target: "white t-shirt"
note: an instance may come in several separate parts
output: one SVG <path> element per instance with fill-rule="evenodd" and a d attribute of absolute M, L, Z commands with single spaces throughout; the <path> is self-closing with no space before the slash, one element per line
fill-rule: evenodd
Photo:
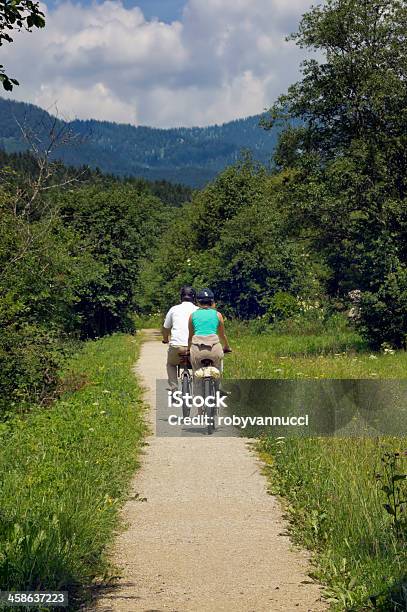
<path fill-rule="evenodd" d="M 167 329 L 171 329 L 171 335 L 170 346 L 187 346 L 188 344 L 189 331 L 188 327 L 189 317 L 198 308 L 192 302 L 185 301 L 172 307 L 167 314 L 164 323 L 164 327 Z"/>

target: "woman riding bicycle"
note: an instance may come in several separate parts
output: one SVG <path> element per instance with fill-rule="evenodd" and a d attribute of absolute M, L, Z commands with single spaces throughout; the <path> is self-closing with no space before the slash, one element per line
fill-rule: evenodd
<path fill-rule="evenodd" d="M 225 332 L 224 321 L 221 313 L 216 310 L 214 300 L 214 293 L 209 289 L 203 289 L 197 293 L 196 297 L 198 309 L 191 314 L 189 318 L 189 336 L 188 345 L 190 352 L 190 358 L 194 374 L 199 369 L 202 367 L 202 360 L 210 359 L 216 369 L 222 370 L 222 362 L 225 352 L 231 351 Z"/>

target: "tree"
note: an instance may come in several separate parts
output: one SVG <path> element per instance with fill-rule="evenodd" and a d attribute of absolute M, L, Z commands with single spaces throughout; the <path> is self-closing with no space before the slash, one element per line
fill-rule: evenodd
<path fill-rule="evenodd" d="M 404 0 L 329 0 L 322 6 L 315 7 L 303 16 L 298 32 L 290 37 L 301 47 L 318 52 L 323 60 L 309 59 L 304 61 L 302 67 L 303 79 L 290 87 L 287 94 L 282 96 L 272 110 L 268 126 L 277 120 L 295 118 L 301 122 L 298 133 L 303 150 L 314 151 L 327 158 L 332 157 L 356 140 L 377 142 L 377 136 L 387 134 L 389 138 L 405 135 L 406 121 L 405 113 L 399 111 L 405 107 L 407 87 L 406 79 L 407 67 L 407 8 Z"/>
<path fill-rule="evenodd" d="M 45 18 L 43 13 L 40 9 L 39 3 L 31 0 L 3 0 L 0 5 L 0 47 L 6 42 L 10 43 L 14 41 L 10 33 L 14 30 L 21 30 L 32 31 L 32 27 L 41 28 L 45 26 Z M 17 80 L 8 76 L 5 71 L 4 67 L 0 64 L 0 80 L 5 90 L 12 91 L 14 85 L 19 85 Z"/>
<path fill-rule="evenodd" d="M 278 168 L 295 168 L 296 177 L 287 190 L 287 203 L 301 232 L 308 232 L 313 238 L 315 248 L 323 252 L 332 270 L 330 289 L 332 294 L 345 296 L 349 290 L 357 288 L 372 295 L 380 293 L 381 301 L 388 299 L 392 292 L 383 291 L 382 283 L 397 270 L 400 278 L 407 261 L 405 242 L 407 222 L 406 188 L 407 184 L 407 9 L 405 0 L 329 0 L 322 6 L 313 7 L 303 18 L 298 32 L 292 36 L 299 46 L 318 52 L 320 59 L 308 59 L 302 64 L 303 79 L 290 87 L 271 110 L 265 127 L 284 122 L 288 128 L 281 137 L 276 156 Z M 366 322 L 363 328 L 370 341 L 375 342 L 378 320 L 375 316 L 375 329 Z M 365 308 L 374 301 L 365 300 Z M 399 330 L 400 337 L 407 331 Z"/>
<path fill-rule="evenodd" d="M 315 280 L 315 264 L 307 256 L 304 245 L 286 239 L 284 233 L 285 217 L 284 204 L 280 204 L 286 178 L 285 172 L 271 178 L 265 170 L 247 158 L 219 174 L 216 180 L 201 192 L 195 194 L 191 203 L 186 204 L 173 218 L 173 222 L 162 238 L 153 258 L 146 261 L 140 273 L 136 302 L 139 309 L 148 312 L 165 309 L 177 298 L 181 285 L 192 285 L 197 288 L 207 286 L 213 288 L 219 306 L 227 315 L 248 319 L 270 313 L 274 298 L 278 293 L 290 296 L 296 303 L 320 290 Z"/>
<path fill-rule="evenodd" d="M 58 198 L 61 214 L 66 225 L 73 229 L 87 244 L 87 249 L 102 269 L 99 275 L 81 288 L 75 310 L 81 321 L 81 331 L 83 336 L 99 336 L 119 330 L 127 330 L 132 329 L 133 297 L 142 258 L 149 255 L 163 230 L 167 215 L 164 205 L 151 194 L 140 191 L 128 184 L 119 184 L 103 188 L 94 185 L 59 192 Z"/>

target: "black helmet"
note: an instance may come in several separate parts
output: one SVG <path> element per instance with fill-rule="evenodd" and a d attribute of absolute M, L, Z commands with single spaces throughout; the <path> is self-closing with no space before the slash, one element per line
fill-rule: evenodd
<path fill-rule="evenodd" d="M 205 288 L 198 291 L 196 297 L 198 301 L 213 302 L 215 298 L 214 294 L 209 288 Z"/>
<path fill-rule="evenodd" d="M 186 301 L 195 302 L 195 292 L 193 288 L 189 286 L 183 286 L 181 289 L 180 295 L 181 301 Z"/>

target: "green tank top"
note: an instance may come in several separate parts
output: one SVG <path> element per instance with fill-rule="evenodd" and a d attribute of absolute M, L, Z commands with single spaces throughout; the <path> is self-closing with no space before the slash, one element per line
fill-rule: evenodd
<path fill-rule="evenodd" d="M 198 309 L 192 313 L 192 321 L 194 330 L 194 334 L 200 336 L 206 336 L 218 333 L 217 332 L 219 323 L 218 314 L 216 310 L 212 309 Z"/>

